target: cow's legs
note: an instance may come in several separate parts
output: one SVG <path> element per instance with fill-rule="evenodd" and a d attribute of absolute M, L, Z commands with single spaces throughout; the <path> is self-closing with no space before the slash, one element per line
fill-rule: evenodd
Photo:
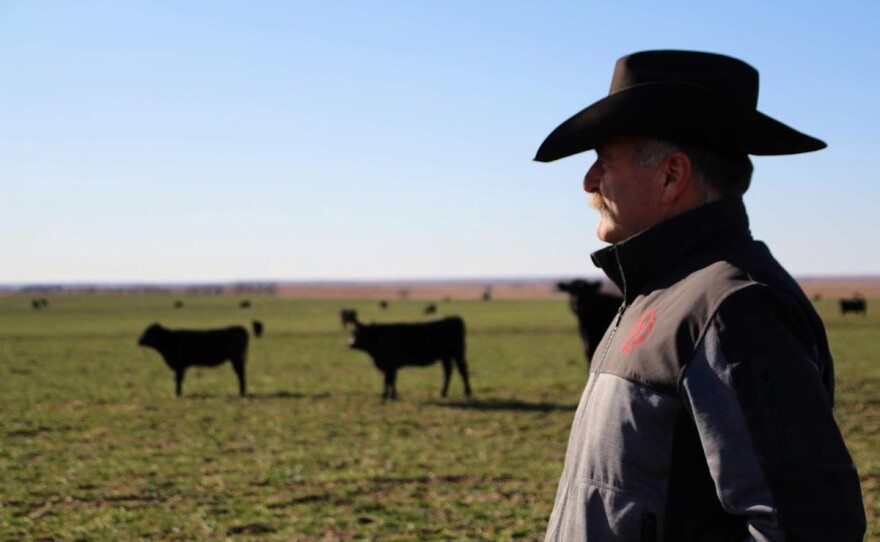
<path fill-rule="evenodd" d="M 242 356 L 241 358 L 237 358 L 232 360 L 233 367 L 238 379 L 240 394 L 243 398 L 246 394 L 245 366 L 245 358 Z"/>
<path fill-rule="evenodd" d="M 179 369 L 175 371 L 176 396 L 179 397 L 182 395 L 182 384 L 184 377 L 185 369 Z"/>
<path fill-rule="evenodd" d="M 472 393 L 469 381 L 469 375 L 468 370 L 467 363 L 464 357 L 460 356 L 455 358 L 456 365 L 464 383 L 465 390 L 465 394 L 467 397 L 471 397 Z"/>
<path fill-rule="evenodd" d="M 449 357 L 442 358 L 443 371 L 444 375 L 443 385 L 441 391 L 441 397 L 447 397 L 448 393 L 449 383 L 451 378 L 452 366 L 452 362 Z"/>
<path fill-rule="evenodd" d="M 389 369 L 384 372 L 385 377 L 384 382 L 383 399 L 392 399 L 392 400 L 397 398 L 396 387 L 396 369 Z"/>

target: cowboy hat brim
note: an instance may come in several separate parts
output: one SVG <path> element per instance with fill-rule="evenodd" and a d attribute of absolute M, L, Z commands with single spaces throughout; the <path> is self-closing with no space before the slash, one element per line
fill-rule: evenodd
<path fill-rule="evenodd" d="M 750 109 L 703 86 L 679 82 L 656 82 L 633 85 L 613 93 L 589 106 L 559 125 L 542 143 L 535 157 L 535 161 L 548 162 L 593 149 L 604 140 L 614 136 L 629 135 L 652 136 L 755 155 L 777 155 L 794 154 L 819 150 L 826 147 L 825 142 L 800 132 L 754 109 Z"/>

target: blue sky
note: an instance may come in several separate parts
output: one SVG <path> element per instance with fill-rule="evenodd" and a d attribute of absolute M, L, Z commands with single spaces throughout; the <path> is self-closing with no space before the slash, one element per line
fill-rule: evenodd
<path fill-rule="evenodd" d="M 352 1 L 80 1 L 0 0 L 0 191 L 0 283 L 384 279 L 597 276 L 588 254 L 604 245 L 595 236 L 596 217 L 581 189 L 583 174 L 595 156 L 589 152 L 546 165 L 531 161 L 539 144 L 558 123 L 607 93 L 613 64 L 619 56 L 643 49 L 678 48 L 720 52 L 743 58 L 761 71 L 760 110 L 830 144 L 824 151 L 799 156 L 755 158 L 756 174 L 746 199 L 754 232 L 795 275 L 880 275 L 880 172 L 875 164 L 880 88 L 880 3 L 873 0 L 843 2 L 683 1 Z"/>

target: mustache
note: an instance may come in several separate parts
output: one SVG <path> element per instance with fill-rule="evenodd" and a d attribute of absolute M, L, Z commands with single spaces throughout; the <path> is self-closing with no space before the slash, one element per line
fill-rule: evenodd
<path fill-rule="evenodd" d="M 608 209 L 604 200 L 601 195 L 597 192 L 592 192 L 590 196 L 589 202 L 592 207 L 601 213 L 607 213 Z"/>

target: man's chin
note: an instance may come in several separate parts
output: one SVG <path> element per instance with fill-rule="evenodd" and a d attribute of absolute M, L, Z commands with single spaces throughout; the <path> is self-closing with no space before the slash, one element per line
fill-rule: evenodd
<path fill-rule="evenodd" d="M 597 236 L 600 240 L 610 244 L 614 244 L 619 242 L 622 240 L 619 234 L 612 225 L 606 224 L 603 219 L 597 227 Z"/>

